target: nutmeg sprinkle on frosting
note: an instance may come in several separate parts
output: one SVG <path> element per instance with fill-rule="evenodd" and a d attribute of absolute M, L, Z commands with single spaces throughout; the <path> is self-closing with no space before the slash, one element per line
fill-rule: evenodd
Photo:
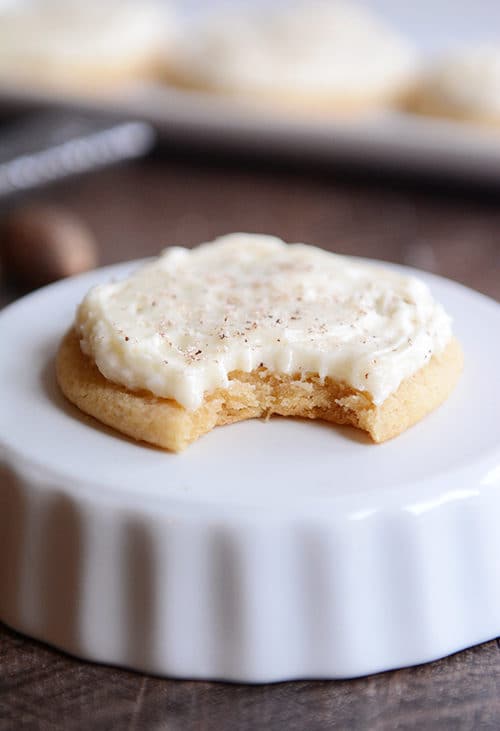
<path fill-rule="evenodd" d="M 358 260 L 332 254 L 305 244 L 287 244 L 275 237 L 250 234 L 231 234 L 191 250 L 174 246 L 125 280 L 98 286 L 90 291 L 78 309 L 76 324 L 83 352 L 92 358 L 105 377 L 132 390 L 145 389 L 158 396 L 173 399 L 191 411 L 199 406 L 205 394 L 219 387 L 230 387 L 229 373 L 236 370 L 249 372 L 262 366 L 274 372 L 334 378 L 366 393 L 376 405 L 382 403 L 403 381 L 426 363 L 434 353 L 443 350 L 451 336 L 450 318 L 433 298 L 427 286 L 417 279 Z"/>

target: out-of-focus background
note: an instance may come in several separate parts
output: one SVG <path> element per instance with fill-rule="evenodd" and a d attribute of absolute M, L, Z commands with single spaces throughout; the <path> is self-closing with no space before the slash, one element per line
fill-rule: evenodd
<path fill-rule="evenodd" d="M 399 0 L 364 0 L 363 4 L 391 21 L 406 34 L 412 38 L 424 52 L 431 53 L 452 47 L 458 44 L 485 40 L 498 42 L 500 31 L 500 4 L 494 0 L 442 0 L 415 2 L 406 2 Z M 208 12 L 214 7 L 246 6 L 259 2 L 264 5 L 263 0 L 199 0 L 184 0 L 183 7 L 185 13 L 191 16 L 200 12 Z M 290 0 L 277 0 L 282 5 L 290 4 Z"/>
<path fill-rule="evenodd" d="M 499 297 L 496 195 L 500 182 L 500 5 L 492 0 L 421 3 L 369 0 L 363 3 L 285 0 L 271 4 L 249 0 L 215 2 L 152 0 L 137 1 L 3 0 L 0 4 L 0 253 L 3 302 L 30 288 L 102 263 L 151 254 L 172 243 L 190 245 L 230 230 L 265 231 L 343 252 L 395 260 L 452 276 Z M 433 104 L 428 103 L 427 79 L 451 52 L 452 65 L 433 87 Z M 462 49 L 486 48 L 488 52 L 463 69 Z M 427 101 L 417 108 L 415 97 Z"/>
<path fill-rule="evenodd" d="M 171 243 L 191 245 L 231 230 L 265 231 L 347 253 L 402 262 L 456 278 L 499 298 L 497 193 L 500 183 L 500 5 L 492 0 L 401 3 L 394 0 L 366 0 L 362 5 L 332 0 L 262 2 L 124 1 L 3 0 L 0 6 L 0 234 L 1 297 L 3 302 L 46 282 L 98 265 L 155 253 Z M 470 72 L 455 64 L 436 88 L 452 101 L 436 110 L 436 103 L 416 109 L 414 100 L 434 66 L 450 51 L 473 48 L 489 47 Z M 455 79 L 466 82 L 453 99 Z M 441 89 L 452 78 L 452 91 Z"/>

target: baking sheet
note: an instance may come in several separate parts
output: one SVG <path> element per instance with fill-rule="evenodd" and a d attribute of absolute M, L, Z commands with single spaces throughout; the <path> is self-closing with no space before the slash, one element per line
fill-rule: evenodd
<path fill-rule="evenodd" d="M 391 111 L 378 112 L 352 119 L 272 110 L 263 106 L 257 109 L 248 104 L 206 93 L 178 89 L 158 84 L 129 85 L 98 98 L 75 93 L 71 96 L 48 90 L 0 86 L 0 103 L 17 105 L 48 104 L 102 112 L 115 112 L 126 117 L 142 118 L 153 122 L 162 136 L 172 141 L 223 146 L 227 148 L 304 160 L 318 160 L 327 164 L 339 162 L 437 176 L 450 176 L 463 180 L 492 183 L 500 183 L 500 130 L 467 123 L 427 118 Z M 423 60 L 443 49 L 461 43 L 492 39 L 500 25 L 500 4 L 489 0 L 454 2 L 443 0 L 416 4 L 401 3 L 394 0 L 369 0 L 368 4 L 412 38 L 420 50 Z M 189 15 L 211 6 L 190 0 L 183 9 Z"/>

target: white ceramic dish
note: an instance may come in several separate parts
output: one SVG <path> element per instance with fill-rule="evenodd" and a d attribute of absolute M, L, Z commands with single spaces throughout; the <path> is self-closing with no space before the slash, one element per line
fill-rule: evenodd
<path fill-rule="evenodd" d="M 53 360 L 59 339 L 72 320 L 75 306 L 91 284 L 127 272 L 131 264 L 101 270 L 53 285 L 15 303 L 0 315 L 0 470 L 0 619 L 18 630 L 85 658 L 169 676 L 255 682 L 303 678 L 349 677 L 425 662 L 500 634 L 500 441 L 498 380 L 500 307 L 491 300 L 449 281 L 422 274 L 455 318 L 457 334 L 464 346 L 467 367 L 458 388 L 443 407 L 397 439 L 376 447 L 353 429 L 292 420 L 253 421 L 217 429 L 177 456 L 134 443 L 103 427 L 65 402 L 55 385 Z"/>

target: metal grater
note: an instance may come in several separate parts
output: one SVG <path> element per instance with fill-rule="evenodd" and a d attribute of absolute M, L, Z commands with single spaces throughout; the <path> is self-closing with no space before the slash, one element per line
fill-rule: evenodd
<path fill-rule="evenodd" d="M 156 133 L 151 125 L 142 121 L 125 121 L 92 115 L 59 111 L 30 112 L 0 123 L 0 197 L 60 180 L 66 177 L 90 171 L 123 161 L 139 157 L 149 152 L 155 143 Z"/>

